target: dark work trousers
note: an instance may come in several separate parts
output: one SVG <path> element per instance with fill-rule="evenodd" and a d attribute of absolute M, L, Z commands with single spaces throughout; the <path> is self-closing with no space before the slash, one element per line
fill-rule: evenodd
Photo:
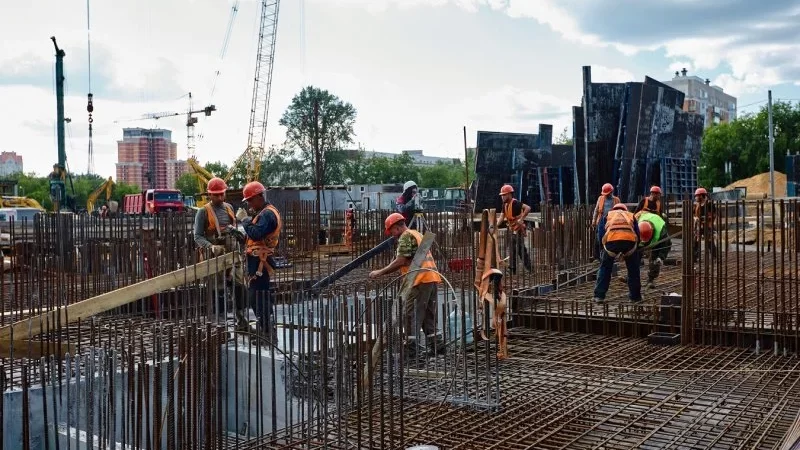
<path fill-rule="evenodd" d="M 530 256 L 526 247 L 525 248 L 526 229 L 519 232 L 513 232 L 509 231 L 511 234 L 511 251 L 509 267 L 512 273 L 516 274 L 517 258 L 522 257 L 525 268 L 529 271 L 531 270 L 531 263 Z"/>
<path fill-rule="evenodd" d="M 662 262 L 665 261 L 671 249 L 671 240 L 667 237 L 666 240 L 656 245 L 651 251 L 649 260 L 648 275 L 648 282 L 653 282 L 660 274 L 661 265 L 655 264 L 656 259 L 660 258 Z"/>
<path fill-rule="evenodd" d="M 695 235 L 694 246 L 694 262 L 700 262 L 700 259 L 702 247 L 702 243 L 704 241 L 710 253 L 705 253 L 712 258 L 716 257 L 717 250 L 714 239 L 712 229 L 707 229 L 704 225 L 700 225 L 699 232 Z"/>
<path fill-rule="evenodd" d="M 640 274 L 641 252 L 635 251 L 625 259 L 627 270 L 627 280 L 629 292 L 629 298 L 633 301 L 637 301 L 641 300 L 641 285 Z M 615 259 L 604 250 L 602 254 L 602 258 L 594 291 L 594 297 L 601 299 L 605 299 L 609 286 L 613 267 Z M 607 249 L 615 253 L 625 253 L 631 250 L 637 244 L 632 241 L 609 241 L 606 245 Z"/>
<path fill-rule="evenodd" d="M 270 290 L 270 281 L 268 272 L 265 267 L 262 275 L 255 278 L 252 278 L 256 273 L 259 265 L 259 258 L 247 255 L 248 270 L 248 274 L 251 278 L 248 289 L 248 302 L 258 318 L 259 327 L 261 332 L 269 333 L 271 329 L 271 322 L 272 302 Z"/>
<path fill-rule="evenodd" d="M 597 226 L 596 231 L 596 244 L 594 248 L 594 256 L 596 260 L 600 260 L 600 258 L 603 252 L 602 245 L 602 238 L 605 232 L 606 219 L 606 215 L 604 213 L 600 219 Z"/>

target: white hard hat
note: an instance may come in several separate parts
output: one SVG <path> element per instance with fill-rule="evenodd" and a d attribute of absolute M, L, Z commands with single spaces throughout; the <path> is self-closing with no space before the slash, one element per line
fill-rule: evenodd
<path fill-rule="evenodd" d="M 413 187 L 417 187 L 417 184 L 413 181 L 407 181 L 403 186 L 403 192 L 407 191 L 409 188 Z"/>

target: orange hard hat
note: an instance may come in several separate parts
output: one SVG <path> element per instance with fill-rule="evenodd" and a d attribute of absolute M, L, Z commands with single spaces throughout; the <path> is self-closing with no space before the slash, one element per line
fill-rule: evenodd
<path fill-rule="evenodd" d="M 502 186 L 502 187 L 499 195 L 510 194 L 514 192 L 514 187 L 508 184 L 506 184 Z"/>
<path fill-rule="evenodd" d="M 705 188 L 700 187 L 698 188 L 697 188 L 694 194 L 696 196 L 703 195 L 707 195 L 707 192 Z"/>
<path fill-rule="evenodd" d="M 612 208 L 612 210 L 619 210 L 628 211 L 628 210 L 627 206 L 623 203 L 616 203 Z"/>
<path fill-rule="evenodd" d="M 607 195 L 613 192 L 613 186 L 609 183 L 605 183 L 602 187 L 601 192 L 603 195 Z"/>
<path fill-rule="evenodd" d="M 226 185 L 225 181 L 218 177 L 214 177 L 208 181 L 207 186 L 207 193 L 212 194 L 220 194 L 224 193 L 227 189 L 227 185 Z"/>
<path fill-rule="evenodd" d="M 257 181 L 253 181 L 246 184 L 243 190 L 243 201 L 247 201 L 260 194 L 265 193 L 266 189 L 263 184 Z"/>
<path fill-rule="evenodd" d="M 638 223 L 640 239 L 643 242 L 648 242 L 652 239 L 654 230 L 651 224 L 647 221 L 642 221 Z"/>
<path fill-rule="evenodd" d="M 659 186 L 652 186 L 650 190 L 650 193 L 653 193 L 662 194 L 662 190 L 661 189 Z"/>
<path fill-rule="evenodd" d="M 405 219 L 403 215 L 399 213 L 391 213 L 385 220 L 385 234 L 388 235 L 390 234 L 390 230 L 393 226 L 401 221 L 404 221 Z"/>

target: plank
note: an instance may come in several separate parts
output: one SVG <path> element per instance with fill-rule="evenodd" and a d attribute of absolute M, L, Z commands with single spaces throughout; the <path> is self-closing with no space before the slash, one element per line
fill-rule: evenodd
<path fill-rule="evenodd" d="M 74 355 L 76 352 L 76 345 L 66 343 L 59 345 L 53 342 L 32 340 L 28 341 L 20 340 L 0 339 L 0 357 L 7 358 L 11 358 L 11 350 L 14 349 L 13 356 L 15 359 L 28 358 L 39 358 L 54 355 L 62 356 L 68 353 Z"/>

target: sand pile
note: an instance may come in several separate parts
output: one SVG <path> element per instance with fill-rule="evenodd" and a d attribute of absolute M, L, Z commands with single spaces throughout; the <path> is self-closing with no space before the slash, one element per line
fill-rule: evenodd
<path fill-rule="evenodd" d="M 752 198 L 755 196 L 761 197 L 765 194 L 770 194 L 770 176 L 769 171 L 752 177 L 736 181 L 725 187 L 725 189 L 730 189 L 744 187 L 748 190 L 746 193 L 748 198 Z M 776 197 L 782 197 L 786 196 L 786 187 L 787 183 L 785 174 L 775 171 L 775 193 Z"/>

